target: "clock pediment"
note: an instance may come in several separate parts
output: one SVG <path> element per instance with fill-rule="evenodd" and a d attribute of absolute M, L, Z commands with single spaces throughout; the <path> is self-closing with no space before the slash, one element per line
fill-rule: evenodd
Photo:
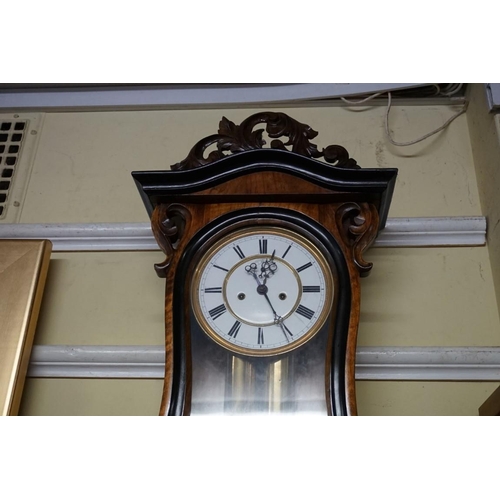
<path fill-rule="evenodd" d="M 290 201 L 321 203 L 343 202 L 349 200 L 374 204 L 379 212 L 380 229 L 384 228 L 396 179 L 397 169 L 367 169 L 339 167 L 315 160 L 286 150 L 264 149 L 256 149 L 229 155 L 213 162 L 187 170 L 153 171 L 131 172 L 150 216 L 157 205 L 183 202 L 188 203 L 237 202 Z"/>

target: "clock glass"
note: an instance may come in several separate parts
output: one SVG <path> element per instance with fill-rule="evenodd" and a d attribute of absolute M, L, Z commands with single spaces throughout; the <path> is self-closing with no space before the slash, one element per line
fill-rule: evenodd
<path fill-rule="evenodd" d="M 190 415 L 212 414 L 236 415 L 251 414 L 326 415 L 326 361 L 329 338 L 333 323 L 335 271 L 321 246 L 314 237 L 306 232 L 271 224 L 246 227 L 224 235 L 203 248 L 192 270 L 190 281 L 191 323 L 192 389 Z"/>
<path fill-rule="evenodd" d="M 322 253 L 305 237 L 283 228 L 267 228 L 257 227 L 238 231 L 220 240 L 203 257 L 196 269 L 191 290 L 194 314 L 205 332 L 217 343 L 230 351 L 247 356 L 271 356 L 288 352 L 301 346 L 313 337 L 323 325 L 331 309 L 333 297 L 333 280 L 330 269 Z"/>

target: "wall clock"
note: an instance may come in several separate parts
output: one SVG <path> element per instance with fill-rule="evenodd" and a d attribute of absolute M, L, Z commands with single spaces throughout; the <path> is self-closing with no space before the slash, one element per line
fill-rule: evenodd
<path fill-rule="evenodd" d="M 167 171 L 132 172 L 152 222 L 152 230 L 167 259 L 154 267 L 159 276 L 166 278 L 165 308 L 166 368 L 160 415 L 357 415 L 354 372 L 360 297 L 359 276 L 367 276 L 372 266 L 362 256 L 386 221 L 397 173 L 397 169 L 361 169 L 342 146 L 329 146 L 321 151 L 311 141 L 318 132 L 282 113 L 265 112 L 252 115 L 238 126 L 223 117 L 218 133 L 198 141 L 185 159 Z M 264 132 L 272 139 L 267 149 Z"/>

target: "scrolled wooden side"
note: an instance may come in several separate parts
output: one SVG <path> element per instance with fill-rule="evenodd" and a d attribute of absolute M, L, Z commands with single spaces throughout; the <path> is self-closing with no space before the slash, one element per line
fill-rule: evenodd
<path fill-rule="evenodd" d="M 363 256 L 364 251 L 372 244 L 375 239 L 379 225 L 379 219 L 377 209 L 373 204 L 348 202 L 341 205 L 336 212 L 336 222 L 341 236 L 344 242 L 351 250 L 351 256 L 358 270 L 361 277 L 367 276 L 371 271 L 373 264 L 365 260 Z"/>
<path fill-rule="evenodd" d="M 157 275 L 162 278 L 166 278 L 170 267 L 174 251 L 182 237 L 184 232 L 191 221 L 191 214 L 184 206 L 176 204 L 168 205 L 161 204 L 156 207 L 151 218 L 152 231 L 159 246 L 166 256 L 164 261 L 154 266 Z"/>

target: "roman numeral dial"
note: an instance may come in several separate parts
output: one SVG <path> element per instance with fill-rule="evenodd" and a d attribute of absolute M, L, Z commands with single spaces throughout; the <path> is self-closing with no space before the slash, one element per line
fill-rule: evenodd
<path fill-rule="evenodd" d="M 309 262 L 303 265 L 298 268 L 297 267 L 297 272 L 299 273 L 313 266 L 312 262 Z"/>
<path fill-rule="evenodd" d="M 300 304 L 297 309 L 295 313 L 299 314 L 308 319 L 311 319 L 314 315 L 315 314 L 313 310 L 312 310 L 307 307 Z"/>
<path fill-rule="evenodd" d="M 259 345 L 263 345 L 264 343 L 264 332 L 262 327 L 259 327 L 258 329 L 257 344 Z"/>
<path fill-rule="evenodd" d="M 195 266 L 190 292 L 194 316 L 201 328 L 211 339 L 222 347 L 235 353 L 250 356 L 270 356 L 282 354 L 301 346 L 318 333 L 330 314 L 334 295 L 332 272 L 326 259 L 307 237 L 290 229 L 275 226 L 258 225 L 237 230 L 220 238 L 211 248 L 205 249 Z"/>
<path fill-rule="evenodd" d="M 233 247 L 233 248 L 236 253 L 240 258 L 240 259 L 244 259 L 245 257 L 245 255 L 241 249 L 240 246 L 237 245 Z"/>
<path fill-rule="evenodd" d="M 215 320 L 221 316 L 225 313 L 227 309 L 225 304 L 222 304 L 210 310 L 209 313 L 210 317 L 214 320 Z"/>
<path fill-rule="evenodd" d="M 241 326 L 241 322 L 237 320 L 233 325 L 227 334 L 231 337 L 236 338 Z"/>
<path fill-rule="evenodd" d="M 259 240 L 259 253 L 262 254 L 266 254 L 267 252 L 268 240 L 263 238 L 264 239 Z"/>

